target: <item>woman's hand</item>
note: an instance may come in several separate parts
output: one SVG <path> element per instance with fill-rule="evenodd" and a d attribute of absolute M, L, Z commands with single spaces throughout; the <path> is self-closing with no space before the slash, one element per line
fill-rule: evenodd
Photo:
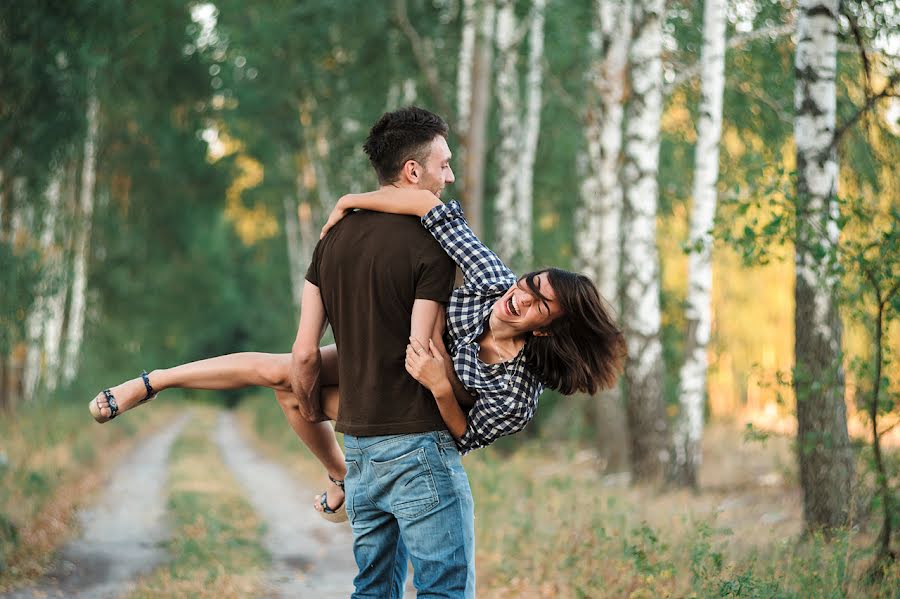
<path fill-rule="evenodd" d="M 407 372 L 420 383 L 434 393 L 443 387 L 450 384 L 445 365 L 445 359 L 432 340 L 429 340 L 429 346 L 427 350 L 417 339 L 410 337 L 410 343 L 407 347 L 405 364 Z"/>
<path fill-rule="evenodd" d="M 331 212 L 327 220 L 320 233 L 320 239 L 324 238 L 328 231 L 332 228 L 349 213 L 350 213 L 352 209 L 346 207 L 347 203 L 344 197 L 340 198 Z"/>

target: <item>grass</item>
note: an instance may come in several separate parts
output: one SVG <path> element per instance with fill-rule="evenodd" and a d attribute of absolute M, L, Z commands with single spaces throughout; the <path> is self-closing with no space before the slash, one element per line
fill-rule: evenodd
<path fill-rule="evenodd" d="M 90 418 L 86 401 L 44 400 L 0 414 L 0 592 L 37 578 L 45 571 L 53 552 L 74 533 L 74 509 L 99 488 L 104 474 L 114 463 L 116 456 L 126 451 L 146 433 L 154 429 L 172 414 L 171 409 L 160 402 L 157 409 L 142 411 L 140 418 L 124 417 L 101 427 Z"/>
<path fill-rule="evenodd" d="M 192 408 L 194 414 L 191 424 L 173 446 L 171 455 L 168 510 L 173 523 L 172 540 L 167 547 L 173 561 L 141 579 L 129 597 L 135 598 L 169 596 L 212 597 L 218 598 L 260 596 L 262 579 L 270 559 L 261 544 L 263 526 L 244 497 L 243 492 L 225 466 L 211 438 L 215 415 L 211 408 Z"/>
<path fill-rule="evenodd" d="M 862 522 L 828 542 L 817 536 L 801 540 L 802 508 L 791 438 L 771 435 L 765 442 L 747 442 L 738 427 L 723 424 L 707 427 L 700 492 L 681 491 L 660 493 L 652 489 L 623 485 L 618 478 L 599 474 L 597 453 L 574 443 L 523 439 L 511 451 L 488 447 L 464 458 L 476 503 L 476 551 L 479 598 L 503 598 L 696 597 L 804 598 L 809 597 L 900 597 L 900 568 L 896 564 L 878 583 L 867 579 L 875 523 Z M 322 477 L 321 469 L 292 433 L 273 398 L 245 402 L 238 411 L 266 453 L 307 476 Z"/>

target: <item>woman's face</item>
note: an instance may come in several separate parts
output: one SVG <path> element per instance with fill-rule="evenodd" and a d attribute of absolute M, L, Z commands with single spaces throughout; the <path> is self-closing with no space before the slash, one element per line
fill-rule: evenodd
<path fill-rule="evenodd" d="M 555 292 L 549 279 L 547 272 L 542 272 L 532 278 L 533 286 L 538 290 L 539 295 L 533 292 L 524 278 L 518 280 L 493 306 L 493 312 L 496 319 L 510 326 L 520 334 L 533 333 L 539 336 L 553 320 L 562 314 L 562 309 L 556 300 Z"/>

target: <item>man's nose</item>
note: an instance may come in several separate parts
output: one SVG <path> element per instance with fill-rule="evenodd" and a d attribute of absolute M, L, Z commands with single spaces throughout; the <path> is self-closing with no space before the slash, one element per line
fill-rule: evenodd
<path fill-rule="evenodd" d="M 447 174 L 445 178 L 445 183 L 448 184 L 452 184 L 455 180 L 455 176 L 452 169 L 448 167 Z"/>

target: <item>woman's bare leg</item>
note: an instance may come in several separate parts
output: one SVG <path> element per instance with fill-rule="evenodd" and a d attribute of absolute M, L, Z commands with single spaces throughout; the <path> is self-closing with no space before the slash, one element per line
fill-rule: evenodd
<path fill-rule="evenodd" d="M 149 373 L 148 378 L 155 393 L 171 388 L 183 388 L 213 390 L 235 389 L 253 386 L 267 387 L 277 391 L 291 391 L 288 379 L 291 358 L 291 354 L 275 354 L 255 352 L 244 352 L 201 360 L 165 369 L 158 369 Z M 146 387 L 139 376 L 110 389 L 118 405 L 119 414 L 140 404 L 146 395 Z M 111 413 L 108 401 L 104 394 L 100 393 L 91 401 L 90 408 L 92 414 L 98 422 L 107 422 Z"/>

